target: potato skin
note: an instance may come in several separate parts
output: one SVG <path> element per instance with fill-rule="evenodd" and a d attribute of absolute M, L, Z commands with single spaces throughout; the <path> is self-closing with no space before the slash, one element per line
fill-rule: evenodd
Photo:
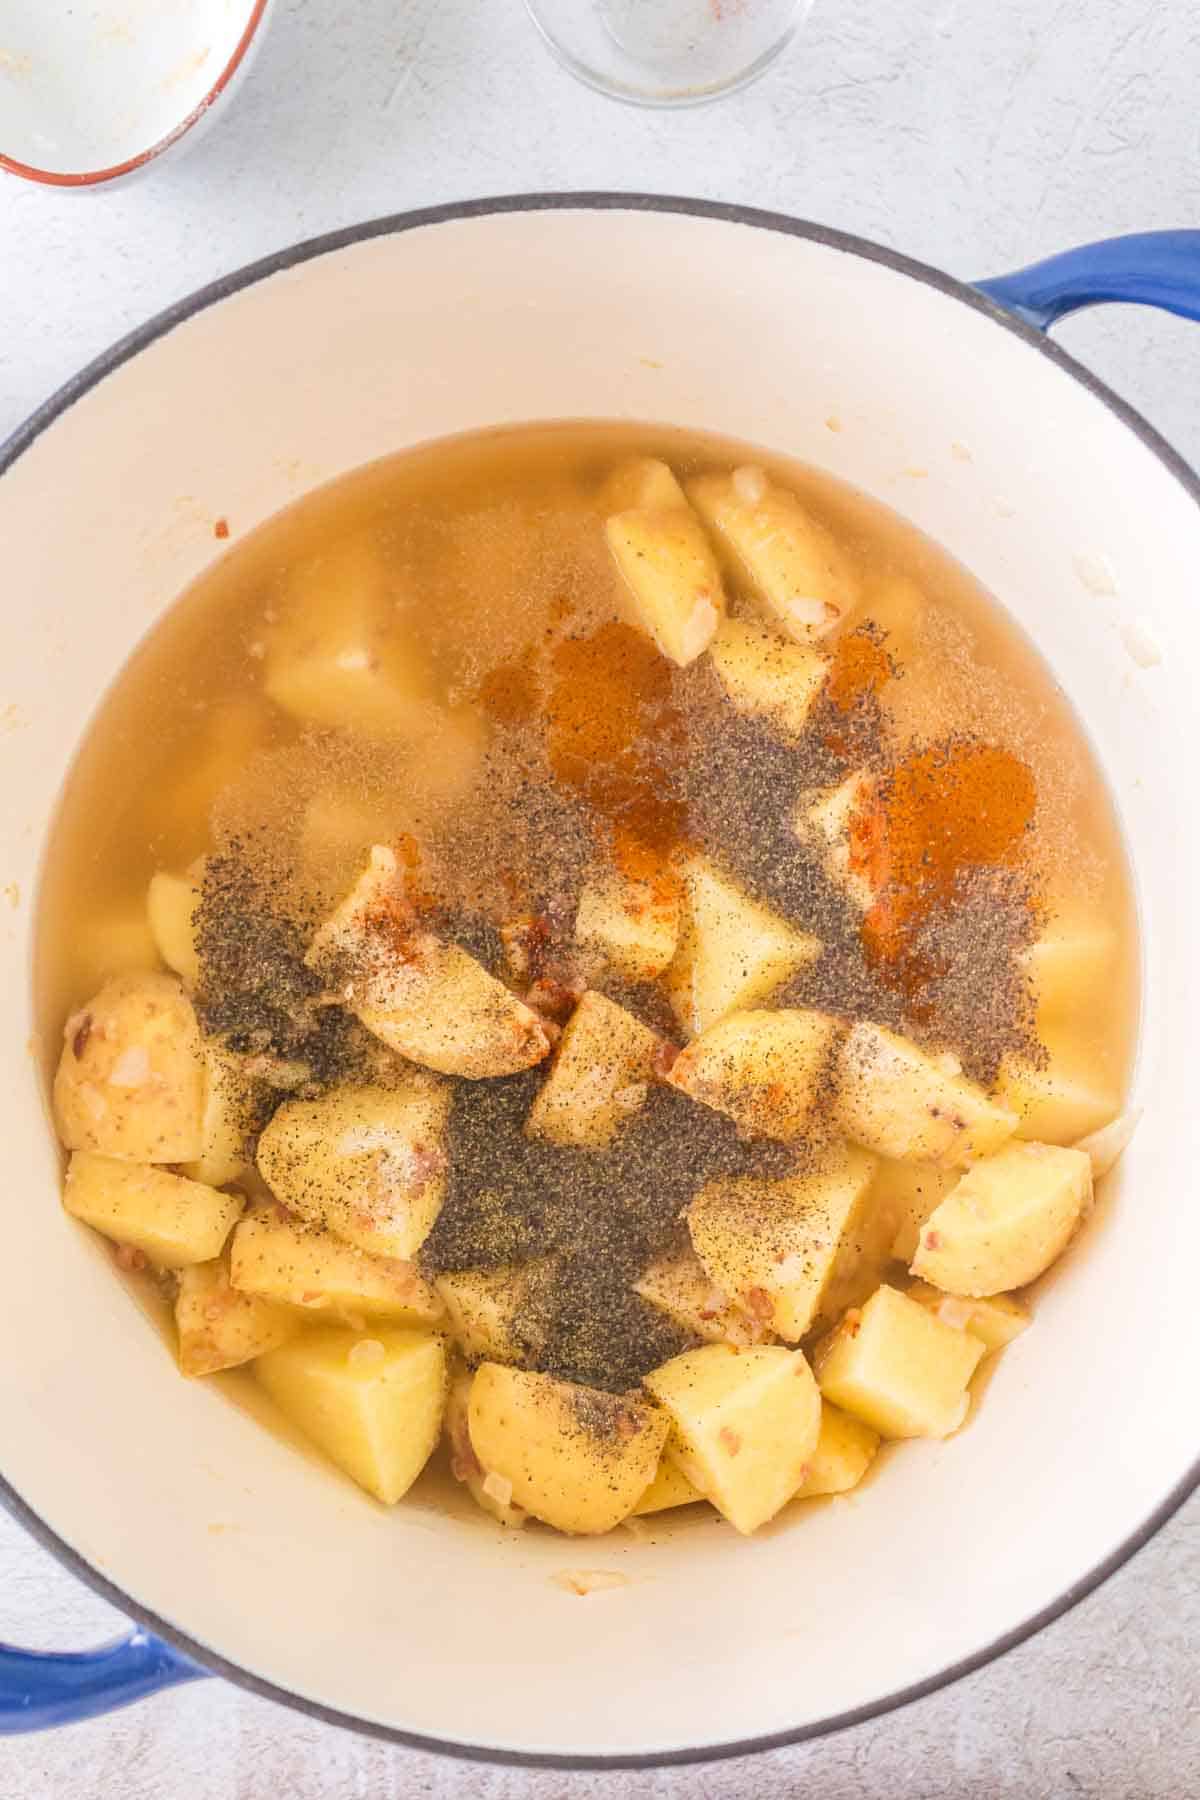
<path fill-rule="evenodd" d="M 182 1163 L 196 1160 L 202 1153 L 206 1073 L 200 1032 L 192 1005 L 178 979 L 158 972 L 115 976 L 66 1023 L 63 1048 L 54 1083 L 53 1098 L 57 1131 L 65 1147 L 138 1163 Z"/>

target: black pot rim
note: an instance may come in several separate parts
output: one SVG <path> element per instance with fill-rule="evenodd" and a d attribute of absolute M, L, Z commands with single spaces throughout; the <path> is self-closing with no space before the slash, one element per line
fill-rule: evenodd
<path fill-rule="evenodd" d="M 986 316 L 1090 392 L 1163 464 L 1193 502 L 1200 506 L 1200 479 L 1164 438 L 1136 411 L 1056 344 L 965 282 L 871 241 L 816 223 L 746 206 L 674 196 L 604 191 L 517 194 L 457 202 L 386 216 L 309 239 L 271 254 L 202 287 L 126 335 L 70 379 L 0 445 L 0 476 L 85 394 L 151 344 L 208 307 L 276 273 L 371 239 L 478 217 L 542 211 L 626 211 L 685 215 L 753 227 L 810 241 L 888 267 Z M 711 1762 L 787 1747 L 842 1731 L 929 1696 L 980 1669 L 1065 1615 L 1139 1552 L 1200 1486 L 1200 1458 L 1135 1531 L 1087 1574 L 1020 1625 L 934 1675 L 860 1707 L 800 1727 L 751 1738 L 679 1750 L 607 1756 L 512 1751 L 432 1737 L 391 1727 L 328 1707 L 267 1680 L 225 1658 L 131 1598 L 53 1531 L 0 1474 L 0 1504 L 73 1574 L 118 1609 L 210 1671 L 250 1691 L 319 1720 L 412 1749 L 477 1763 L 558 1770 L 639 1770 Z"/>

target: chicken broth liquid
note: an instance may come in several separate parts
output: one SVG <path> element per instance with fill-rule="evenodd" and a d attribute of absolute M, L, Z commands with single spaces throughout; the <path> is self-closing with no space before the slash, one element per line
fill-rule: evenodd
<path fill-rule="evenodd" d="M 555 1043 L 585 990 L 605 996 L 655 1035 L 655 1059 L 620 1088 L 618 1125 L 588 1148 L 524 1130 L 550 1064 L 451 1081 L 442 1207 L 414 1258 L 423 1276 L 500 1267 L 524 1271 L 513 1352 L 525 1365 L 616 1394 L 695 1340 L 675 1314 L 639 1293 L 647 1272 L 686 1243 L 683 1209 L 706 1182 L 783 1176 L 825 1153 L 838 1129 L 833 1085 L 820 1075 L 801 1132 L 670 1083 L 672 1061 L 698 1025 L 670 971 L 644 972 L 584 941 L 575 921 L 588 882 L 616 876 L 669 916 L 697 861 L 820 948 L 752 1004 L 815 1009 L 840 1023 L 868 1019 L 907 1036 L 1020 1111 L 1041 1106 L 1036 1135 L 1067 1144 L 1120 1111 L 1136 1027 L 1136 938 L 1128 870 L 1108 796 L 1078 722 L 1030 645 L 958 564 L 884 508 L 809 468 L 693 432 L 587 424 L 507 429 L 404 452 L 314 493 L 231 548 L 140 646 L 91 726 L 64 793 L 44 877 L 37 981 L 47 1058 L 57 1058 L 63 1023 L 113 973 L 162 966 L 147 920 L 147 889 L 155 874 L 199 872 L 197 1006 L 201 1027 L 265 1069 L 272 1095 L 247 1126 L 247 1152 L 281 1100 L 379 1080 L 388 1053 L 302 960 L 314 933 L 356 880 L 373 845 L 390 846 L 412 915 L 516 992 Z M 707 653 L 680 667 L 646 635 L 606 539 L 605 517 L 637 501 L 621 471 L 642 458 L 661 459 L 683 483 L 737 469 L 745 497 L 782 487 L 830 532 L 852 577 L 853 604 L 811 647 L 824 658 L 802 723 L 753 697 Z M 881 1201 L 825 1287 L 812 1332 L 871 1289 L 895 1249 L 897 1218 Z M 724 563 L 730 616 L 768 627 L 740 568 Z M 840 828 L 818 826 L 821 800 L 858 776 L 863 783 Z M 260 1205 L 271 1197 L 251 1167 L 240 1185 Z"/>

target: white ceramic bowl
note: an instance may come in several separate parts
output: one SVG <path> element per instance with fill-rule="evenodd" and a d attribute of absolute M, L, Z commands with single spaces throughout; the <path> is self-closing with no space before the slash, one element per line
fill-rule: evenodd
<path fill-rule="evenodd" d="M 0 1038 L 8 1268 L 0 1325 L 1 1468 L 11 1506 L 91 1583 L 209 1666 L 315 1712 L 407 1740 L 489 1756 L 613 1762 L 698 1757 L 794 1739 L 865 1717 L 971 1669 L 1062 1611 L 1134 1550 L 1197 1483 L 1200 1211 L 1194 1203 L 1200 858 L 1191 822 L 1200 749 L 1197 483 L 1145 425 L 1062 354 L 971 289 L 868 245 L 775 218 L 699 204 L 597 196 L 490 202 L 386 221 L 294 250 L 211 288 L 122 343 L 34 418 L 0 457 L 0 529 L 8 603 L 0 614 L 0 877 L 19 898 L 0 937 L 7 1016 Z M 656 1543 L 504 1534 L 409 1504 L 387 1513 L 315 1460 L 303 1460 L 207 1385 L 182 1382 L 97 1244 L 66 1219 L 57 1202 L 58 1162 L 31 1053 L 30 970 L 40 858 L 60 782 L 100 694 L 179 590 L 223 553 L 213 522 L 227 517 L 236 539 L 308 488 L 400 446 L 497 422 L 591 414 L 699 426 L 809 458 L 906 514 L 981 577 L 1034 638 L 1085 720 L 1120 806 L 1141 890 L 1146 964 L 1140 1131 L 1087 1231 L 1039 1302 L 1035 1327 L 1004 1354 L 978 1417 L 956 1441 L 905 1446 L 861 1493 L 741 1542 L 719 1522 L 692 1521 Z M 620 1571 L 629 1583 L 579 1600 L 550 1578 L 574 1567 Z"/>
<path fill-rule="evenodd" d="M 0 0 L 0 168 L 47 186 L 81 189 L 107 185 L 137 172 L 170 151 L 195 142 L 246 71 L 263 35 L 271 0 L 124 0 L 118 7 L 63 0 Z"/>

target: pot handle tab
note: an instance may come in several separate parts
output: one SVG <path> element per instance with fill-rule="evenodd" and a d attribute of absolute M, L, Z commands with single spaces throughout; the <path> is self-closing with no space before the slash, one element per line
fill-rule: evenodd
<path fill-rule="evenodd" d="M 0 1735 L 26 1733 L 76 1722 L 123 1707 L 158 1691 L 205 1676 L 208 1671 L 171 1646 L 137 1627 L 115 1640 L 83 1652 L 31 1652 L 0 1643 Z"/>
<path fill-rule="evenodd" d="M 1124 235 L 1071 249 L 1008 275 L 976 283 L 980 292 L 1033 327 L 1045 331 L 1064 316 L 1091 305 L 1120 302 L 1150 305 L 1193 320 L 1200 320 L 1200 230 L 1176 229 Z"/>

